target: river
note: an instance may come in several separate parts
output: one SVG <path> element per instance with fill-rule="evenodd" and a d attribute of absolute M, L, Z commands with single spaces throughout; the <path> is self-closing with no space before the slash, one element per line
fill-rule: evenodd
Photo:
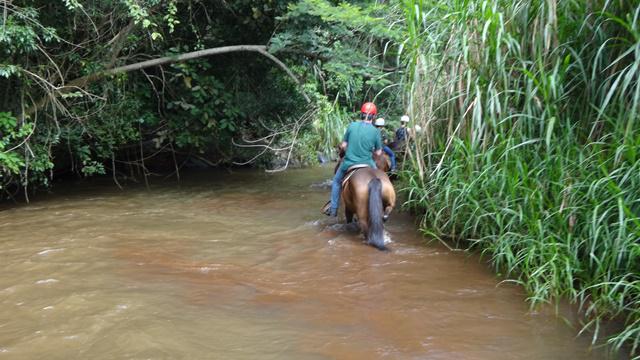
<path fill-rule="evenodd" d="M 589 349 L 589 338 L 581 337 L 551 307 L 531 311 L 519 286 L 499 281 L 488 266 L 476 255 L 451 251 L 436 242 L 425 242 L 410 216 L 395 211 L 386 226 L 391 252 L 382 252 L 363 244 L 360 235 L 320 214 L 319 209 L 328 197 L 328 189 L 314 185 L 330 177 L 330 169 L 316 168 L 269 175 L 259 171 L 205 172 L 189 174 L 183 181 L 152 184 L 151 189 L 131 184 L 121 191 L 106 179 L 56 185 L 55 193 L 39 195 L 31 204 L 12 206 L 0 212 L 0 359 L 379 359 L 606 359 L 602 351 Z"/>

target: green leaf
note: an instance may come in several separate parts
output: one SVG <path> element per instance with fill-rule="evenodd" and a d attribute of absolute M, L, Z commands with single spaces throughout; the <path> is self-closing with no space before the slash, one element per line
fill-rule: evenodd
<path fill-rule="evenodd" d="M 557 118 L 554 117 L 550 118 L 548 124 L 547 123 L 546 136 L 545 138 L 547 149 L 549 149 L 551 144 L 551 138 L 553 131 L 554 125 L 556 121 L 556 119 Z"/>

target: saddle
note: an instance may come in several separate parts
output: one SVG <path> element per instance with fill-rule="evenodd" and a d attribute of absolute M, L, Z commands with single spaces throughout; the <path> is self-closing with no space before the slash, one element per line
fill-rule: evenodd
<path fill-rule="evenodd" d="M 369 167 L 368 165 L 364 164 L 356 164 L 349 167 L 341 184 L 342 191 L 346 185 L 348 181 L 359 169 Z M 330 200 L 322 207 L 321 212 L 326 214 L 328 211 L 331 204 Z M 339 162 L 338 167 L 340 164 Z"/>
<path fill-rule="evenodd" d="M 349 179 L 360 169 L 369 167 L 369 165 L 363 164 L 357 164 L 353 165 L 348 168 L 344 178 L 341 185 L 342 189 L 345 187 Z"/>

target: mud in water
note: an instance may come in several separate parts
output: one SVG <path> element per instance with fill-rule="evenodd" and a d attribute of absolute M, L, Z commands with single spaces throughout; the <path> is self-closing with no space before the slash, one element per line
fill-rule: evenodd
<path fill-rule="evenodd" d="M 330 169 L 319 168 L 269 175 L 256 171 L 192 173 L 180 183 L 155 184 L 148 190 L 138 185 L 119 190 L 107 181 L 55 187 L 56 194 L 45 195 L 31 204 L 0 211 L 0 359 L 110 359 L 117 358 L 180 359 L 606 359 L 602 350 L 590 350 L 589 338 L 576 337 L 576 331 L 551 308 L 530 312 L 520 287 L 500 282 L 477 256 L 451 251 L 436 243 L 426 243 L 407 214 L 394 213 L 386 226 L 391 252 L 385 253 L 364 245 L 360 236 L 353 229 L 325 218 L 318 211 L 328 197 L 328 188 L 320 186 L 330 175 Z"/>

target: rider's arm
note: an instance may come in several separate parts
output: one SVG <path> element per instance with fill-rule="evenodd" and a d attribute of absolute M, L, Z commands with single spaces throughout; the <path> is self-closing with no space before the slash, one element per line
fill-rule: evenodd
<path fill-rule="evenodd" d="M 343 137 L 342 143 L 339 146 L 341 150 L 345 151 L 348 144 L 348 140 L 350 133 L 351 129 L 351 125 L 350 124 L 347 128 Z"/>
<path fill-rule="evenodd" d="M 374 152 L 376 156 L 381 156 L 382 154 L 382 144 L 380 132 L 378 132 L 374 148 Z"/>

